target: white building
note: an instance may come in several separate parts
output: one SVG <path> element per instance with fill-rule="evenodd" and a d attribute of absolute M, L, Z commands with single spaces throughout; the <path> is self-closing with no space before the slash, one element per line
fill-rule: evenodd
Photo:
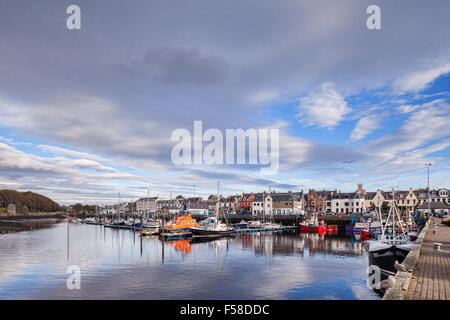
<path fill-rule="evenodd" d="M 270 194 L 266 193 L 256 193 L 258 194 L 254 194 L 254 199 L 252 203 L 252 215 L 257 216 L 265 215 L 270 216 L 272 213 L 272 198 Z"/>
<path fill-rule="evenodd" d="M 340 213 L 360 213 L 368 211 L 365 205 L 365 199 L 364 195 L 356 192 L 350 193 L 344 193 L 337 191 L 339 192 L 332 192 L 328 195 L 329 199 L 327 199 L 327 203 L 329 203 L 330 207 L 327 206 L 327 212 L 329 208 L 330 212 Z"/>
<path fill-rule="evenodd" d="M 149 212 L 156 212 L 157 207 L 156 202 L 158 199 L 159 201 L 159 197 L 151 197 L 149 198 L 142 198 L 138 199 L 135 203 L 136 211 L 140 213 Z"/>

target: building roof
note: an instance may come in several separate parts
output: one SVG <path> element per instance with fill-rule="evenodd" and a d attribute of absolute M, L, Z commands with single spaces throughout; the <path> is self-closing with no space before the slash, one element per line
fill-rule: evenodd
<path fill-rule="evenodd" d="M 159 197 L 147 197 L 145 198 L 141 198 L 137 200 L 136 199 L 136 203 L 138 201 L 154 201 L 159 199 Z"/>
<path fill-rule="evenodd" d="M 436 202 L 430 202 L 430 209 L 450 209 L 450 207 L 439 201 L 434 201 Z M 423 210 L 428 209 L 428 202 L 429 201 L 425 202 L 417 208 Z"/>

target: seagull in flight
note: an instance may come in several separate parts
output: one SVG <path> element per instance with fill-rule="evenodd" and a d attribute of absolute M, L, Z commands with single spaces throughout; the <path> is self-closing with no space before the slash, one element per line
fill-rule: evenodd
<path fill-rule="evenodd" d="M 356 161 L 353 160 L 349 160 L 351 161 L 343 161 L 343 163 L 351 163 Z"/>

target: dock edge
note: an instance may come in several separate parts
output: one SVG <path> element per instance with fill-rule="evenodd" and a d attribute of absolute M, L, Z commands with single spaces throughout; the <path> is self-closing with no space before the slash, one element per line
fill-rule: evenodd
<path fill-rule="evenodd" d="M 383 300 L 405 300 L 406 296 L 412 276 L 412 272 L 402 272 L 398 271 L 395 276 L 395 286 L 387 290 L 382 299 Z M 419 258 L 422 247 L 423 242 L 427 232 L 430 224 L 430 219 L 421 231 L 411 250 L 405 258 L 402 263 L 406 268 L 408 270 L 414 270 L 414 269 Z"/>

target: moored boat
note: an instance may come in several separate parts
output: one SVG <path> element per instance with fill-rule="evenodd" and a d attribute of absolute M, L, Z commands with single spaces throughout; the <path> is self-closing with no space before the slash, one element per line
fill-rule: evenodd
<path fill-rule="evenodd" d="M 176 217 L 166 225 L 163 229 L 164 233 L 183 232 L 189 232 L 190 229 L 194 227 L 198 227 L 201 225 L 194 220 L 191 215 L 185 215 L 177 217 Z"/>
<path fill-rule="evenodd" d="M 309 232 L 326 233 L 327 229 L 322 220 L 319 224 L 319 222 L 316 214 L 312 214 L 311 218 L 309 220 L 303 221 L 299 223 L 301 233 L 302 232 Z"/>

